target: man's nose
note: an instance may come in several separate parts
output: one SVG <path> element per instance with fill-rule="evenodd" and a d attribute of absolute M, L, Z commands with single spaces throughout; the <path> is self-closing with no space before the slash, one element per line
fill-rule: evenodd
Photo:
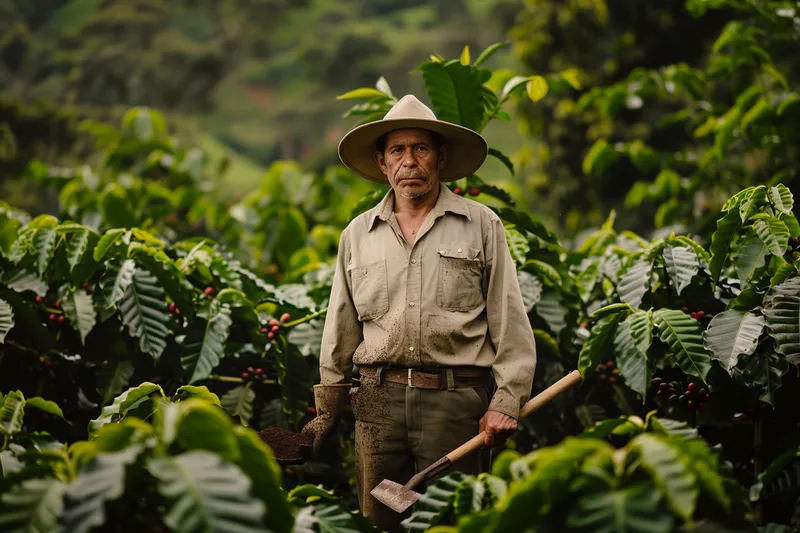
<path fill-rule="evenodd" d="M 403 166 L 408 167 L 416 166 L 417 162 L 414 156 L 413 149 L 409 149 L 404 153 L 403 162 Z"/>

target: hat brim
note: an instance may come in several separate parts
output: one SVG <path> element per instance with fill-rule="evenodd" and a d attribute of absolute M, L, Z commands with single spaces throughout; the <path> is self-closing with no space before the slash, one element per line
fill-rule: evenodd
<path fill-rule="evenodd" d="M 382 173 L 375 159 L 375 142 L 382 135 L 398 129 L 417 128 L 433 131 L 441 135 L 446 139 L 447 151 L 447 162 L 440 174 L 440 181 L 453 181 L 470 175 L 479 169 L 487 157 L 488 147 L 484 138 L 472 130 L 458 125 L 442 121 L 413 118 L 405 119 L 385 119 L 361 125 L 348 132 L 339 143 L 338 152 L 342 163 L 349 169 L 363 178 L 380 183 L 388 183 L 386 176 Z"/>

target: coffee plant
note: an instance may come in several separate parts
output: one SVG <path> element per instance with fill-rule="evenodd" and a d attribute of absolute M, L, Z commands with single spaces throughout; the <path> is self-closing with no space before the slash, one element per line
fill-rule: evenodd
<path fill-rule="evenodd" d="M 273 426 L 297 430 L 314 414 L 309 389 L 316 382 L 321 333 L 339 234 L 351 217 L 378 203 L 383 191 L 371 191 L 338 166 L 314 175 L 289 162 L 274 163 L 254 193 L 229 206 L 219 199 L 214 173 L 199 150 L 181 148 L 157 111 L 135 107 L 117 129 L 94 123 L 83 124 L 99 149 L 83 166 L 68 168 L 33 162 L 30 177 L 59 191 L 60 212 L 33 216 L 0 203 L 0 507 L 3 531 L 371 531 L 371 523 L 356 511 L 352 490 L 352 417 L 348 415 L 320 459 L 282 469 L 254 430 Z M 769 520 L 789 524 L 798 514 L 797 366 L 800 361 L 800 233 L 791 190 L 779 180 L 742 189 L 722 204 L 713 233 L 672 232 L 645 236 L 616 228 L 614 211 L 597 230 L 567 243 L 533 215 L 517 208 L 508 192 L 474 175 L 452 184 L 455 191 L 484 201 L 502 218 L 538 349 L 534 394 L 577 367 L 584 382 L 527 419 L 495 459 L 492 472 L 475 477 L 452 473 L 429 487 L 404 525 L 410 530 L 467 531 L 754 531 Z M 501 107 L 522 95 L 531 101 L 579 86 L 568 72 L 521 77 L 483 67 L 497 45 L 472 61 L 467 49 L 458 60 L 434 56 L 419 67 L 436 115 L 480 131 L 492 120 L 508 118 Z M 341 98 L 362 100 L 348 113 L 375 120 L 395 101 L 383 78 L 374 87 L 356 89 Z M 512 160 L 495 148 L 489 153 L 514 172 Z"/>

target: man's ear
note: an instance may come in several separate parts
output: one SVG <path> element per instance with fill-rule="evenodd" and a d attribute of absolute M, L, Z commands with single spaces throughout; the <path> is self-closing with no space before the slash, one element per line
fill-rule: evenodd
<path fill-rule="evenodd" d="M 438 163 L 438 168 L 440 172 L 445 168 L 447 161 L 447 146 L 443 145 L 439 148 Z"/>
<path fill-rule="evenodd" d="M 381 151 L 376 151 L 374 155 L 375 160 L 382 173 L 386 176 L 388 169 L 385 164 L 384 153 L 380 152 Z"/>

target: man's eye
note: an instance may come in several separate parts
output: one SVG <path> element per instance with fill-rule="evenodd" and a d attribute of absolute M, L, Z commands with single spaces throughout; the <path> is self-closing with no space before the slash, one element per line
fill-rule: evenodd
<path fill-rule="evenodd" d="M 427 147 L 425 146 L 419 146 L 416 148 L 420 151 L 427 151 Z"/>

